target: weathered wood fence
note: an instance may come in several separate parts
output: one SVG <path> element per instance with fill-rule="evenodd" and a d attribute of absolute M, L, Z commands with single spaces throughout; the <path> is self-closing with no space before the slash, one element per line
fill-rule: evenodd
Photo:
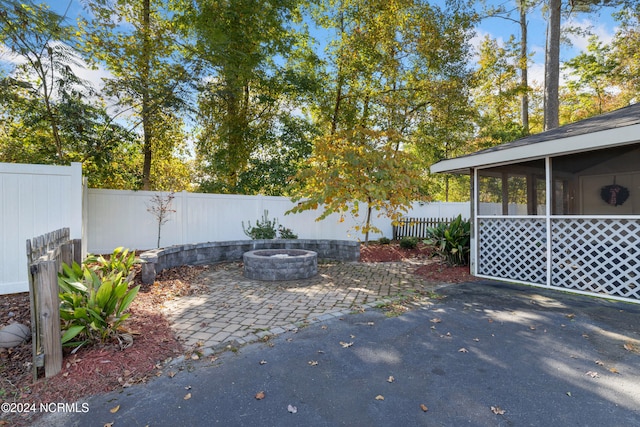
<path fill-rule="evenodd" d="M 393 240 L 397 240 L 406 237 L 428 238 L 428 229 L 431 227 L 435 227 L 439 224 L 443 223 L 448 224 L 452 222 L 455 218 L 403 218 L 395 225 L 393 225 Z"/>
<path fill-rule="evenodd" d="M 62 369 L 62 352 L 57 275 L 61 268 L 63 262 L 70 265 L 74 261 L 81 263 L 81 239 L 70 240 L 70 228 L 63 228 L 26 241 L 29 283 L 33 358 L 33 379 L 37 379 L 37 367 L 44 367 L 46 377 L 51 377 L 57 374 Z"/>

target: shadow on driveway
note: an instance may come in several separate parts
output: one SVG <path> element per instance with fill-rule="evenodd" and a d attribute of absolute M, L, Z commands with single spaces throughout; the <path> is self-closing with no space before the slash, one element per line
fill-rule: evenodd
<path fill-rule="evenodd" d="M 100 426 L 113 422 L 113 426 L 339 426 L 461 426 L 640 426 L 640 305 L 620 303 L 517 285 L 484 282 L 447 286 L 437 291 L 445 297 L 401 316 L 389 318 L 379 311 L 351 314 L 261 342 L 221 354 L 213 364 L 207 360 L 167 367 L 164 376 L 149 383 L 88 399 L 89 413 L 59 414 L 42 418 L 39 425 Z M 172 370 L 178 373 L 171 378 L 166 374 Z M 263 391 L 263 400 L 254 396 Z M 117 413 L 109 412 L 119 404 Z"/>

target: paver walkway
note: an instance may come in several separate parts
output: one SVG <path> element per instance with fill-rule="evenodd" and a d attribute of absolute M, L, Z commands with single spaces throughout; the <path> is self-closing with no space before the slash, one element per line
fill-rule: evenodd
<path fill-rule="evenodd" d="M 162 309 L 178 336 L 188 348 L 200 344 L 203 348 L 214 347 L 234 342 L 239 345 L 257 340 L 266 335 L 278 334 L 298 327 L 308 322 L 323 321 L 353 311 L 362 310 L 399 297 L 408 296 L 417 291 L 433 291 L 436 286 L 412 272 L 424 263 L 405 262 L 387 263 L 324 263 L 318 265 L 318 275 L 310 279 L 274 282 L 257 281 L 244 278 L 241 263 L 229 263 L 213 266 L 202 278 L 208 285 L 211 291 L 207 294 L 181 297 L 167 302 Z"/>

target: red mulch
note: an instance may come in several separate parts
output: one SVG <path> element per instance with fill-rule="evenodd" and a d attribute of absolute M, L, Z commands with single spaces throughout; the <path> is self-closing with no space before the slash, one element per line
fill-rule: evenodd
<path fill-rule="evenodd" d="M 44 371 L 40 373 L 39 379 L 34 383 L 31 376 L 31 342 L 10 349 L 0 348 L 0 400 L 4 402 L 43 403 L 73 402 L 90 395 L 146 382 L 150 377 L 162 375 L 163 362 L 182 354 L 185 350 L 176 338 L 167 321 L 157 309 L 164 301 L 180 296 L 207 292 L 207 286 L 198 281 L 199 274 L 209 267 L 203 266 L 196 267 L 186 266 L 164 271 L 153 285 L 143 285 L 130 309 L 131 315 L 125 326 L 135 336 L 132 347 L 121 350 L 114 344 L 79 349 L 74 355 L 65 349 L 62 372 L 53 378 L 44 379 Z M 415 249 L 401 249 L 396 241 L 388 244 L 371 243 L 361 246 L 361 262 L 386 262 L 409 260 L 424 260 L 425 264 L 417 269 L 416 273 L 431 281 L 454 283 L 475 280 L 468 272 L 468 267 L 449 267 L 437 261 L 430 262 L 432 250 L 422 243 Z M 28 293 L 9 295 L 0 295 L 0 329 L 13 321 L 30 326 L 30 310 Z M 33 414 L 27 416 L 0 413 L 0 425 L 25 426 L 31 423 Z"/>

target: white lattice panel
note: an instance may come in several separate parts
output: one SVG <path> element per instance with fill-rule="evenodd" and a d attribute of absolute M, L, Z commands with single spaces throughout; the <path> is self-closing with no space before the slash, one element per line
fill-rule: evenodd
<path fill-rule="evenodd" d="M 480 218 L 478 222 L 478 273 L 487 276 L 521 281 L 539 284 L 546 284 L 546 228 L 544 219 L 524 218 Z"/>
<path fill-rule="evenodd" d="M 640 299 L 640 220 L 577 218 L 575 219 L 552 219 L 552 286 L 574 289 L 628 298 Z"/>

